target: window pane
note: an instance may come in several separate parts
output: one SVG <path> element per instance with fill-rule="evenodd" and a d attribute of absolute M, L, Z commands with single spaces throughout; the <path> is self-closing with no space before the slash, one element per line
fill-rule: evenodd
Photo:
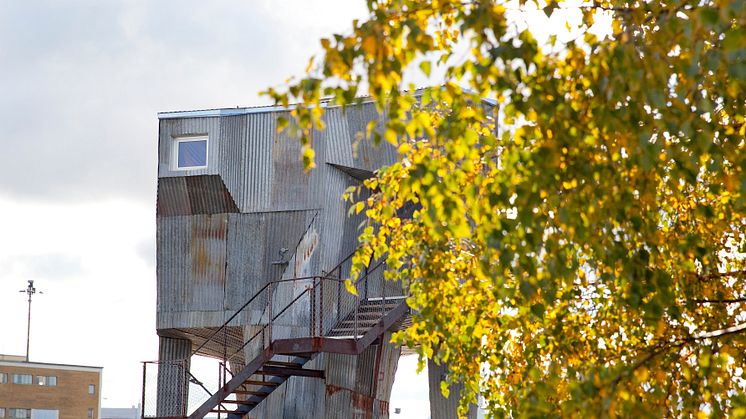
<path fill-rule="evenodd" d="M 178 168 L 196 167 L 207 166 L 207 140 L 196 140 L 192 141 L 178 141 Z"/>
<path fill-rule="evenodd" d="M 5 418 L 5 410 L 4 408 L 0 408 L 0 418 Z"/>
<path fill-rule="evenodd" d="M 28 374 L 13 374 L 13 381 L 12 379 L 13 384 L 32 384 L 33 380 L 32 379 L 32 375 Z"/>
<path fill-rule="evenodd" d="M 49 378 L 48 376 L 48 381 L 47 385 L 52 386 L 56 386 L 57 384 L 57 377 L 55 376 L 50 376 Z"/>
<path fill-rule="evenodd" d="M 8 378 L 6 373 L 0 373 L 0 384 L 4 384 L 7 383 L 7 378 Z"/>
<path fill-rule="evenodd" d="M 96 385 L 90 384 L 88 388 L 88 393 L 91 394 L 95 394 L 95 386 Z"/>
<path fill-rule="evenodd" d="M 30 409 L 26 409 L 14 408 L 10 410 L 10 417 L 14 419 L 29 419 L 31 415 L 31 413 Z"/>

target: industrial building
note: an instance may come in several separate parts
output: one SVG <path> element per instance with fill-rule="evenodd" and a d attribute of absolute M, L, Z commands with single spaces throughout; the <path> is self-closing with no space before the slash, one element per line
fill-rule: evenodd
<path fill-rule="evenodd" d="M 100 413 L 102 368 L 98 367 L 32 362 L 27 362 L 24 356 L 0 355 L 0 418 L 61 419 L 100 419 Z"/>
<path fill-rule="evenodd" d="M 277 106 L 159 113 L 157 225 L 157 330 L 160 344 L 158 361 L 143 364 L 143 417 L 167 418 L 388 418 L 390 396 L 401 348 L 388 342 L 393 331 L 407 324 L 409 313 L 402 285 L 382 280 L 386 267 L 376 261 L 355 279 L 358 296 L 346 292 L 343 281 L 348 275 L 363 216 L 348 215 L 348 204 L 341 199 L 345 190 L 372 176 L 376 169 L 396 161 L 398 152 L 389 144 L 374 145 L 364 135 L 371 120 L 381 126 L 384 118 L 369 101 L 347 107 L 327 106 L 324 118 L 326 129 L 312 133 L 317 168 L 308 172 L 303 169 L 298 141 L 277 130 L 277 117 L 290 114 Z M 204 356 L 219 360 L 218 372 L 201 377 L 189 368 L 192 356 Z M 456 399 L 431 404 L 433 419 L 454 417 Z M 435 367 L 430 375 L 431 387 L 438 390 L 442 372 Z"/>

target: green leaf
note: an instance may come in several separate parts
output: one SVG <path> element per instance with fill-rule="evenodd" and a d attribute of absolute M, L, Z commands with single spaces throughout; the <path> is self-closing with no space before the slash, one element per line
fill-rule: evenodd
<path fill-rule="evenodd" d="M 431 62 L 429 61 L 422 61 L 419 66 L 422 71 L 425 75 L 425 76 L 429 77 L 431 73 Z"/>

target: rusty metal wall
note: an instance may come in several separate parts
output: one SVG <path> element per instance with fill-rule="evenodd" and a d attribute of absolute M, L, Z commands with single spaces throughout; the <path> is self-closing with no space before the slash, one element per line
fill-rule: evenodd
<path fill-rule="evenodd" d="M 433 419 L 458 419 L 457 411 L 460 399 L 459 394 L 464 385 L 456 384 L 451 386 L 449 390 L 449 398 L 444 398 L 441 392 L 440 383 L 447 372 L 447 367 L 445 364 L 439 365 L 429 360 L 428 363 L 428 372 L 429 394 L 431 417 Z M 467 419 L 476 419 L 478 410 L 476 405 L 471 405 L 467 415 Z"/>
<path fill-rule="evenodd" d="M 158 222 L 157 241 L 158 312 L 162 312 L 223 310 L 223 297 L 225 281 L 227 214 L 161 217 Z"/>
<path fill-rule="evenodd" d="M 173 329 L 217 327 L 266 283 L 276 279 L 320 274 L 332 268 L 355 249 L 362 215 L 348 216 L 348 204 L 341 199 L 346 187 L 360 184 L 360 177 L 396 160 L 396 150 L 388 143 L 374 148 L 364 134 L 368 122 L 382 119 L 371 102 L 346 109 L 328 108 L 325 118 L 328 130 L 312 133 L 317 167 L 309 173 L 303 170 L 298 141 L 276 132 L 277 110 L 254 110 L 228 116 L 186 117 L 169 116 L 160 120 L 159 153 L 159 208 L 170 208 L 158 213 L 158 329 L 165 336 Z M 388 402 L 400 351 L 397 347 L 385 342 L 381 347 L 372 346 L 359 356 L 319 355 L 308 367 L 326 370 L 326 379 L 292 378 L 262 403 L 249 417 L 274 418 L 322 417 L 353 418 L 388 418 Z M 205 135 L 209 136 L 208 169 L 172 171 L 173 139 L 185 135 Z M 288 311 L 288 322 L 279 322 L 276 333 L 298 334 L 306 320 L 308 310 Z M 199 205 L 193 204 L 195 192 L 188 189 L 195 175 L 215 175 L 205 180 L 207 187 L 228 191 L 197 194 Z M 272 301 L 279 306 L 300 290 L 279 288 Z M 259 319 L 260 313 L 246 317 Z"/>

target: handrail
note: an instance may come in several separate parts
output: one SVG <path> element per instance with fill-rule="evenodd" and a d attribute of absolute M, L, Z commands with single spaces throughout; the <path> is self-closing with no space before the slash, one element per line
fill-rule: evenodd
<path fill-rule="evenodd" d="M 349 277 L 350 260 L 357 252 L 353 252 L 329 271 L 322 271 L 322 275 L 280 279 L 269 281 L 256 292 L 219 327 L 208 334 L 206 339 L 191 354 L 201 353 L 221 359 L 218 376 L 218 393 L 227 383 L 227 375 L 236 376 L 228 369 L 228 363 L 237 363 L 237 368 L 249 367 L 243 361 L 255 360 L 265 355 L 277 339 L 287 339 L 343 336 L 358 342 L 362 339 L 367 342 L 370 327 L 370 317 L 357 315 L 365 306 L 368 313 L 379 312 L 378 304 L 380 300 L 380 315 L 382 319 L 390 310 L 387 300 L 394 295 L 383 274 L 373 274 L 386 265 L 383 260 L 371 263 L 355 275 L 354 279 Z M 237 322 L 243 332 L 237 335 L 232 333 L 228 340 L 228 326 L 243 312 L 249 312 L 249 316 Z M 346 278 L 352 279 L 352 285 L 359 289 L 357 294 L 347 293 L 342 285 Z M 300 284 L 292 284 L 285 288 L 278 286 L 299 281 L 308 281 Z M 243 334 L 251 330 L 255 330 L 247 340 Z M 208 394 L 212 394 L 204 385 L 196 382 Z M 143 378 L 143 394 L 145 394 L 145 378 Z M 266 294 L 266 300 L 256 300 Z M 400 291 L 394 290 L 398 299 Z M 272 336 L 275 328 L 278 336 Z M 367 301 L 366 306 L 361 305 L 362 301 Z M 324 281 L 332 282 L 325 286 Z M 218 400 L 212 402 L 222 405 Z"/>
<path fill-rule="evenodd" d="M 273 280 L 269 281 L 262 287 L 245 303 L 235 312 L 216 330 L 208 336 L 204 342 L 191 353 L 191 357 L 195 355 L 209 343 L 219 333 L 223 330 L 250 304 L 256 299 L 273 284 L 298 281 L 313 279 L 313 280 L 322 279 L 342 281 L 341 278 L 331 278 L 327 276 L 316 276 L 298 277 Z M 342 265 L 353 257 L 359 248 L 356 249 L 331 269 L 329 273 L 333 272 L 342 266 Z M 256 336 L 252 336 L 253 339 Z"/>

